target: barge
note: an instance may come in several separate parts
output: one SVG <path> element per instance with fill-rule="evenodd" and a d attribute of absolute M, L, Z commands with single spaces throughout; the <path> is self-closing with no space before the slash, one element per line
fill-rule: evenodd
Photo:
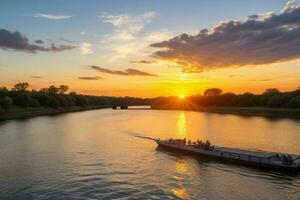
<path fill-rule="evenodd" d="M 161 147 L 185 153 L 214 158 L 214 159 L 228 161 L 256 167 L 264 168 L 274 170 L 281 170 L 291 172 L 300 171 L 300 155 L 289 155 L 278 153 L 255 151 L 244 150 L 232 148 L 222 147 L 216 147 L 211 145 L 209 141 L 202 143 L 202 141 L 192 142 L 178 139 L 174 140 L 175 139 L 163 140 L 157 139 L 155 140 L 159 147 Z"/>

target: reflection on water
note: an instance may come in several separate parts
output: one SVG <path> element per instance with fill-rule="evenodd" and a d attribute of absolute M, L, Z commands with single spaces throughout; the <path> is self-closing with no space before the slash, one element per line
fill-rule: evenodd
<path fill-rule="evenodd" d="M 175 166 L 176 176 L 175 174 L 174 178 L 177 182 L 177 187 L 173 188 L 172 191 L 175 196 L 180 198 L 183 199 L 190 199 L 190 197 L 187 191 L 184 186 L 184 179 L 187 175 L 188 169 L 187 170 L 187 165 L 183 162 L 177 162 L 176 161 Z"/>
<path fill-rule="evenodd" d="M 177 125 L 176 138 L 178 138 L 182 139 L 186 137 L 187 137 L 187 130 L 186 128 L 187 124 L 186 120 L 185 113 L 184 111 L 181 111 L 178 116 Z"/>
<path fill-rule="evenodd" d="M 236 165 L 230 165 L 205 159 L 201 159 L 171 152 L 158 150 L 154 141 L 133 137 L 132 133 L 152 137 L 169 138 L 208 139 L 217 145 L 237 147 L 247 149 L 256 149 L 286 152 L 300 154 L 300 122 L 288 119 L 272 120 L 260 117 L 243 117 L 232 115 L 224 115 L 196 112 L 147 110 L 140 109 L 118 110 L 104 109 L 77 113 L 72 113 L 48 117 L 40 117 L 24 120 L 13 120 L 0 123 L 0 199 L 10 200 L 27 199 L 229 199 L 268 199 L 277 200 L 286 199 L 299 200 L 300 186 L 300 175 L 288 175 L 280 173 L 263 171 Z"/>

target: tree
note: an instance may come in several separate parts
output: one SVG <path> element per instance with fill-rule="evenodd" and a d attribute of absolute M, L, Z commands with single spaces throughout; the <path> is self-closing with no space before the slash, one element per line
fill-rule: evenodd
<path fill-rule="evenodd" d="M 207 96 L 220 96 L 222 92 L 222 90 L 218 88 L 212 88 L 205 90 L 204 95 Z"/>
<path fill-rule="evenodd" d="M 18 83 L 15 85 L 14 86 L 12 90 L 15 91 L 19 92 L 23 92 L 27 90 L 29 86 L 29 84 L 25 82 L 21 82 L 23 83 Z"/>
<path fill-rule="evenodd" d="M 282 103 L 283 105 L 284 98 L 283 100 L 283 95 L 279 94 L 275 94 L 273 95 L 268 99 L 267 106 L 270 107 L 281 107 Z"/>
<path fill-rule="evenodd" d="M 12 98 L 8 97 L 3 97 L 5 98 L 0 99 L 0 104 L 2 108 L 6 109 L 10 109 L 12 107 L 13 103 Z"/>
<path fill-rule="evenodd" d="M 23 107 L 27 107 L 29 105 L 30 97 L 27 93 L 22 93 L 18 95 L 14 98 L 14 103 L 15 105 Z"/>
<path fill-rule="evenodd" d="M 70 88 L 66 85 L 60 85 L 58 89 L 58 93 L 61 94 L 65 94 L 69 89 Z"/>
<path fill-rule="evenodd" d="M 9 92 L 7 88 L 5 87 L 0 87 L 0 98 L 3 97 L 7 96 Z"/>
<path fill-rule="evenodd" d="M 280 93 L 280 91 L 276 88 L 267 88 L 263 94 L 273 94 Z"/>
<path fill-rule="evenodd" d="M 295 96 L 297 97 L 292 98 L 288 104 L 287 106 L 290 108 L 300 108 L 300 96 Z"/>
<path fill-rule="evenodd" d="M 33 107 L 39 107 L 40 105 L 39 101 L 35 99 L 31 98 L 30 97 L 28 104 L 28 106 Z"/>
<path fill-rule="evenodd" d="M 48 88 L 48 92 L 51 94 L 57 94 L 59 90 L 59 88 L 58 88 L 53 85 L 52 85 Z"/>

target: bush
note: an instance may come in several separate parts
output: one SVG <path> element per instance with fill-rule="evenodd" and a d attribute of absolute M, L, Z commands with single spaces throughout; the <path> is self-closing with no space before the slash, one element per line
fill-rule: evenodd
<path fill-rule="evenodd" d="M 300 108 L 300 96 L 295 96 L 297 97 L 292 98 L 288 104 L 287 106 L 290 108 Z"/>
<path fill-rule="evenodd" d="M 14 98 L 14 104 L 18 106 L 25 107 L 27 107 L 29 104 L 30 99 L 31 99 L 29 95 L 26 93 L 22 93 L 18 95 Z"/>
<path fill-rule="evenodd" d="M 8 97 L 3 97 L 5 98 L 0 99 L 0 104 L 2 108 L 6 109 L 10 109 L 12 107 L 13 103 L 12 98 Z"/>
<path fill-rule="evenodd" d="M 49 106 L 53 108 L 58 108 L 60 106 L 59 103 L 59 102 L 55 97 L 51 96 L 49 99 Z"/>
<path fill-rule="evenodd" d="M 267 104 L 268 107 L 281 107 L 281 106 L 284 102 L 284 100 L 283 95 L 279 94 L 275 94 L 273 95 L 268 99 Z"/>
<path fill-rule="evenodd" d="M 30 98 L 28 104 L 28 106 L 33 107 L 39 107 L 40 105 L 40 104 L 36 99 Z"/>

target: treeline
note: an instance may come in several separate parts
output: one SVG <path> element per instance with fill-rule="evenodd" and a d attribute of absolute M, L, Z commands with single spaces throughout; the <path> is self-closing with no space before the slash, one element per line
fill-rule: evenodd
<path fill-rule="evenodd" d="M 152 103 L 152 108 L 178 109 L 196 109 L 199 107 L 209 107 L 214 106 L 221 107 L 259 107 L 282 108 L 300 108 L 300 90 L 299 88 L 293 91 L 287 92 L 280 92 L 277 88 L 272 88 L 266 89 L 265 93 L 259 94 L 253 94 L 248 92 L 243 94 L 226 93 L 222 94 L 222 90 L 218 88 L 213 88 L 205 91 L 203 95 L 197 95 L 191 96 L 183 100 L 176 97 L 160 97 L 155 99 Z"/>
<path fill-rule="evenodd" d="M 0 111 L 7 110 L 17 107 L 25 108 L 28 107 L 42 107 L 61 108 L 78 106 L 82 107 L 89 106 L 99 106 L 122 105 L 141 105 L 150 104 L 149 99 L 136 98 L 130 97 L 118 97 L 96 96 L 83 95 L 72 92 L 68 93 L 69 87 L 65 85 L 61 85 L 57 87 L 53 85 L 47 88 L 43 88 L 38 91 L 36 90 L 29 90 L 29 83 L 18 83 L 10 90 L 5 87 L 0 87 Z"/>
<path fill-rule="evenodd" d="M 263 94 L 253 94 L 248 92 L 243 94 L 226 93 L 222 93 L 222 90 L 218 88 L 207 89 L 203 95 L 196 95 L 181 99 L 177 97 L 163 97 L 151 98 L 117 97 L 83 95 L 73 92 L 69 92 L 69 87 L 65 85 L 56 86 L 52 85 L 47 88 L 43 88 L 39 90 L 29 90 L 29 83 L 17 83 L 13 88 L 9 89 L 5 87 L 0 87 L 0 111 L 9 110 L 13 108 L 21 108 L 32 107 L 36 108 L 40 107 L 59 108 L 94 106 L 132 105 L 150 105 L 154 108 L 165 109 L 187 109 L 194 110 L 200 107 L 260 107 L 283 108 L 300 108 L 300 89 L 288 92 L 280 92 L 278 89 L 272 88 L 267 89 Z"/>

